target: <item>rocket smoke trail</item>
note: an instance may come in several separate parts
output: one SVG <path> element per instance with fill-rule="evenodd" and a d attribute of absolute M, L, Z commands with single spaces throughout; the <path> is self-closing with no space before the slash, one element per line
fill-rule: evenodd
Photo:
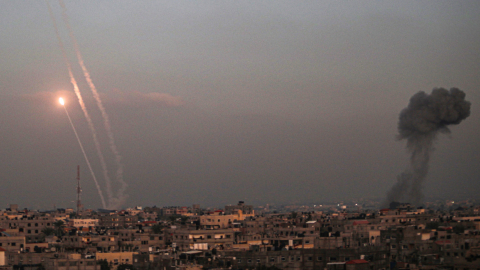
<path fill-rule="evenodd" d="M 60 36 L 54 15 L 48 0 L 46 0 L 50 16 L 52 20 L 54 26 L 57 39 L 62 52 L 62 54 L 68 70 L 71 83 L 73 85 L 74 91 L 78 99 L 83 112 L 87 120 L 90 129 L 91 129 L 94 141 L 97 151 L 104 173 L 104 177 L 108 180 L 108 174 L 106 168 L 106 164 L 104 160 L 94 126 L 87 110 L 76 81 L 73 75 L 71 65 L 68 59 L 64 45 Z M 106 204 L 101 189 L 90 165 L 88 164 L 91 173 L 95 183 L 97 190 L 102 201 L 103 208 L 106 208 Z M 82 151 L 88 163 L 89 163 L 85 153 L 81 144 Z M 76 135 L 77 135 L 72 123 L 71 123 Z M 67 111 L 67 116 L 69 117 Z"/>
<path fill-rule="evenodd" d="M 121 162 L 121 157 L 116 146 L 112 130 L 110 124 L 109 117 L 103 105 L 99 95 L 88 71 L 85 65 L 79 49 L 78 44 L 69 23 L 66 7 L 63 0 L 59 0 L 62 10 L 63 19 L 67 28 L 74 47 L 75 49 L 78 61 L 83 71 L 86 80 L 90 88 L 97 103 L 97 105 L 102 115 L 104 121 L 104 125 L 109 139 L 109 145 L 111 150 L 115 157 L 115 161 L 117 165 L 117 170 L 116 179 L 121 185 L 117 193 L 117 197 L 115 198 L 109 196 L 109 208 L 117 208 L 121 206 L 126 199 L 125 190 L 126 192 L 127 185 L 123 178 L 123 166 Z M 107 193 L 111 195 L 111 187 L 107 185 Z"/>
<path fill-rule="evenodd" d="M 456 88 L 452 88 L 449 90 L 442 88 L 435 88 L 430 95 L 422 91 L 412 96 L 407 107 L 401 111 L 399 118 L 398 129 L 399 133 L 398 140 L 407 139 L 407 150 L 410 154 L 410 168 L 400 174 L 397 178 L 397 182 L 387 194 L 387 203 L 394 201 L 398 202 L 407 200 L 417 206 L 423 198 L 422 186 L 428 172 L 428 166 L 430 155 L 433 150 L 433 143 L 438 133 L 449 133 L 448 125 L 454 125 L 458 124 L 470 115 L 470 102 L 466 101 L 464 92 Z"/>
<path fill-rule="evenodd" d="M 60 98 L 60 101 L 65 110 L 65 111 L 70 123 L 78 142 L 85 159 L 88 167 L 91 173 L 95 183 L 101 199 L 103 207 L 104 206 L 105 208 L 105 202 L 102 192 L 101 194 L 100 186 L 99 186 L 95 176 L 92 168 L 80 139 L 76 130 L 71 119 L 65 106 L 62 98 Z"/>

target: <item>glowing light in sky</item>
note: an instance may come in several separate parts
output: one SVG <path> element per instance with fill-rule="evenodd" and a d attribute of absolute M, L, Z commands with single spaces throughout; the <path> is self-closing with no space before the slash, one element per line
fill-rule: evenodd
<path fill-rule="evenodd" d="M 59 99 L 60 104 L 63 105 L 64 105 L 64 100 L 61 96 Z"/>

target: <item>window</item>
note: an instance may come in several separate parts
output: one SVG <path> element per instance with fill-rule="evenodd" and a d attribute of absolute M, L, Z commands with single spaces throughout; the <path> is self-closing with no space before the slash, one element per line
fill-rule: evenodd
<path fill-rule="evenodd" d="M 238 263 L 241 263 L 243 261 L 240 259 L 238 259 Z"/>
<path fill-rule="evenodd" d="M 211 235 L 207 235 L 207 239 L 211 239 Z"/>
<path fill-rule="evenodd" d="M 275 258 L 274 257 L 270 257 L 270 262 L 275 262 Z"/>
<path fill-rule="evenodd" d="M 286 259 L 283 255 L 281 258 L 281 261 L 286 261 Z"/>
<path fill-rule="evenodd" d="M 317 256 L 317 261 L 322 261 L 323 258 L 320 256 L 318 258 Z"/>
<path fill-rule="evenodd" d="M 309 256 L 307 259 L 308 261 L 312 261 L 313 259 L 313 257 Z"/>
<path fill-rule="evenodd" d="M 301 261 L 301 257 L 299 255 L 297 258 L 297 261 Z"/>
<path fill-rule="evenodd" d="M 345 261 L 350 261 L 350 257 L 345 257 Z"/>
<path fill-rule="evenodd" d="M 253 261 L 250 259 L 249 258 L 247 262 L 250 263 Z"/>
<path fill-rule="evenodd" d="M 338 260 L 337 259 L 336 257 L 330 257 L 330 261 L 334 262 Z"/>
<path fill-rule="evenodd" d="M 76 261 L 72 261 L 68 263 L 70 264 L 68 265 L 72 266 L 76 266 Z"/>

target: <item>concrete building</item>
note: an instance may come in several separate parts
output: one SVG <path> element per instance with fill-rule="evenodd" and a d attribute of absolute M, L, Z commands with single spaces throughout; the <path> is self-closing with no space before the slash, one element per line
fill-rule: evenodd
<path fill-rule="evenodd" d="M 244 201 L 238 201 L 240 202 L 236 205 L 231 205 L 225 206 L 225 214 L 227 215 L 236 213 L 239 210 L 241 210 L 244 215 L 254 215 L 253 205 L 245 205 Z"/>
<path fill-rule="evenodd" d="M 113 268 L 111 269 L 117 269 L 118 266 L 122 264 L 133 264 L 133 258 L 134 254 L 139 254 L 135 252 L 111 252 L 109 253 L 97 253 L 96 255 L 96 259 L 99 260 L 106 260 Z"/>
<path fill-rule="evenodd" d="M 171 240 L 172 246 L 177 248 L 180 251 L 197 250 L 226 249 L 233 247 L 234 239 L 234 233 L 233 229 L 202 230 L 183 228 L 185 229 L 178 229 L 168 230 L 167 234 L 171 234 Z"/>
<path fill-rule="evenodd" d="M 69 221 L 69 226 L 71 226 L 77 228 L 77 229 L 83 227 L 91 227 L 93 228 L 99 225 L 99 220 L 97 219 L 73 219 Z"/>

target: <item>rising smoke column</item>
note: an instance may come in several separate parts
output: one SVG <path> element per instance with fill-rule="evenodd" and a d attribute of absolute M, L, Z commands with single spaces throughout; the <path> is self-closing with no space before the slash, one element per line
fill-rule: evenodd
<path fill-rule="evenodd" d="M 398 130 L 398 140 L 407 139 L 407 150 L 410 154 L 410 167 L 397 177 L 397 182 L 387 194 L 387 202 L 407 200 L 407 201 L 417 205 L 421 202 L 423 198 L 422 185 L 428 173 L 428 165 L 431 154 L 433 150 L 433 143 L 438 133 L 451 133 L 447 126 L 458 124 L 470 115 L 470 102 L 466 101 L 464 92 L 456 88 L 452 88 L 449 90 L 442 88 L 435 88 L 430 95 L 422 91 L 411 97 L 408 107 L 402 110 L 399 117 Z"/>
<path fill-rule="evenodd" d="M 61 49 L 63 57 L 67 67 L 71 83 L 74 89 L 74 91 L 77 97 L 90 129 L 91 129 L 93 138 L 100 161 L 104 172 L 104 176 L 107 181 L 107 183 L 111 181 L 108 180 L 108 173 L 106 168 L 106 164 L 102 154 L 100 144 L 97 138 L 97 134 L 94 126 L 90 116 L 84 102 L 77 83 L 75 78 L 73 75 L 71 65 L 68 59 L 64 44 L 60 36 L 54 14 L 48 0 L 45 0 L 48 8 L 51 19 L 52 20 L 59 46 Z M 106 205 L 103 194 L 86 154 L 80 141 L 73 125 L 67 111 L 66 111 L 69 119 L 74 130 L 81 147 L 81 149 L 84 155 L 101 200 L 103 208 L 106 208 Z"/>
<path fill-rule="evenodd" d="M 109 208 L 115 209 L 121 206 L 125 201 L 127 197 L 125 193 L 127 186 L 126 182 L 123 179 L 123 166 L 121 160 L 122 158 L 116 146 L 108 115 L 105 109 L 88 70 L 84 64 L 83 58 L 81 54 L 75 37 L 69 23 L 66 7 L 63 0 L 59 0 L 59 3 L 62 8 L 62 16 L 65 24 L 68 31 L 74 47 L 79 64 L 81 67 L 85 78 L 92 92 L 102 116 L 109 141 L 109 145 L 111 150 L 115 157 L 115 161 L 117 166 L 116 179 L 119 182 L 120 186 L 117 192 L 117 198 L 112 197 L 111 183 L 107 182 L 107 193 L 109 196 Z"/>

